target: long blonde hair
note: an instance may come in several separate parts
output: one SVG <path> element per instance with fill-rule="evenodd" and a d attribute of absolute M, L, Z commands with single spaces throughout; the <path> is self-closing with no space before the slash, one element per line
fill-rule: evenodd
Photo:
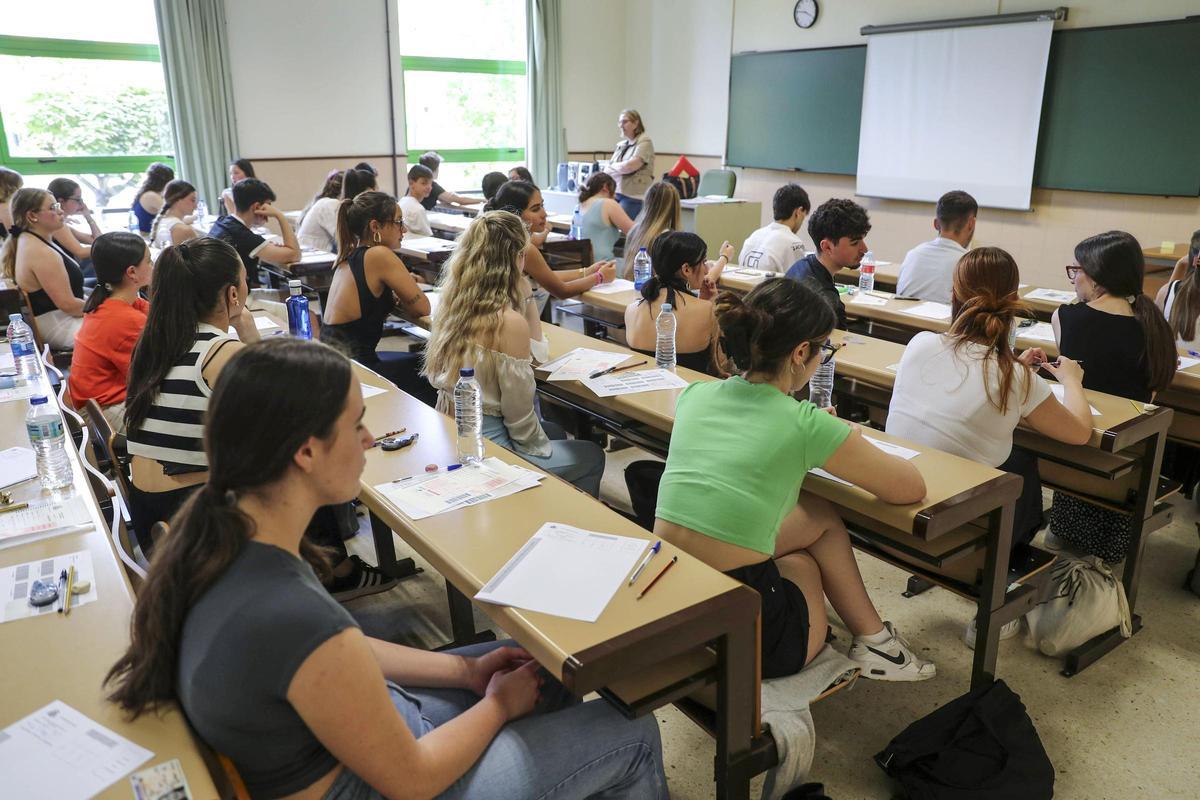
<path fill-rule="evenodd" d="M 476 344 L 493 350 L 497 346 L 500 330 L 499 314 L 506 308 L 521 310 L 521 272 L 518 261 L 520 254 L 529 244 L 529 235 L 520 217 L 508 211 L 489 211 L 479 215 L 459 238 L 457 247 L 443 270 L 439 288 L 439 302 L 430 337 L 425 348 L 422 374 L 436 387 L 446 389 L 452 388 L 460 368 L 472 365 L 471 352 Z"/>
<path fill-rule="evenodd" d="M 680 226 L 680 198 L 677 190 L 671 185 L 659 180 L 647 190 L 643 205 L 627 238 L 625 248 L 625 273 L 632 273 L 633 258 L 641 247 L 646 247 L 648 251 L 659 234 L 669 230 L 678 230 Z"/>
<path fill-rule="evenodd" d="M 48 198 L 53 200 L 51 193 L 45 190 L 31 187 L 18 189 L 12 196 L 11 205 L 13 224 L 0 252 L 0 262 L 5 277 L 14 284 L 16 280 L 15 274 L 17 250 L 17 241 L 20 235 L 28 229 L 28 214 L 39 211 L 44 200 Z"/>

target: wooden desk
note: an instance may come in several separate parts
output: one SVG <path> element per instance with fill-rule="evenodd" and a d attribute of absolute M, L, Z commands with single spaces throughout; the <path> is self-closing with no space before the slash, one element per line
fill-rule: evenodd
<path fill-rule="evenodd" d="M 171 704 L 161 716 L 149 713 L 130 723 L 116 706 L 107 702 L 101 684 L 106 673 L 127 648 L 134 600 L 132 589 L 107 535 L 108 526 L 94 500 L 74 447 L 70 447 L 76 490 L 85 498 L 92 514 L 93 530 L 59 536 L 0 550 L 0 566 L 5 567 L 80 551 L 90 552 L 94 573 L 90 578 L 97 590 L 98 600 L 73 610 L 68 616 L 55 614 L 0 624 L 0 650 L 5 656 L 0 704 L 0 728 L 6 727 L 58 698 L 91 719 L 155 754 L 140 770 L 178 757 L 195 800 L 208 800 L 218 795 L 201 750 L 180 711 Z M 0 449 L 16 446 L 29 446 L 23 422 L 27 402 L 17 401 L 0 404 Z M 98 797 L 125 800 L 132 796 L 129 781 L 124 776 Z M 43 496 L 36 479 L 13 488 L 14 500 L 23 501 Z M 54 775 L 46 775 L 46 796 L 56 796 Z"/>
<path fill-rule="evenodd" d="M 1177 242 L 1172 249 L 1164 251 L 1160 247 L 1149 247 L 1143 248 L 1143 255 L 1147 262 L 1151 262 L 1157 267 L 1165 266 L 1173 268 L 1179 259 L 1187 257 L 1189 250 L 1189 242 Z"/>
<path fill-rule="evenodd" d="M 899 262 L 878 262 L 876 266 L 874 289 L 895 292 L 897 288 L 901 266 Z M 835 281 L 839 283 L 857 286 L 860 278 L 860 271 L 856 268 L 848 268 L 840 271 L 835 277 Z"/>

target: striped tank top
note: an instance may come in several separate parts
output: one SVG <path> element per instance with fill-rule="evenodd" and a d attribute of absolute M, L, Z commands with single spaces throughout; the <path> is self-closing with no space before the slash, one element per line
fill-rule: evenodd
<path fill-rule="evenodd" d="M 202 376 L 202 366 L 212 348 L 225 341 L 236 340 L 226 332 L 207 323 L 200 323 L 193 346 L 166 375 L 140 429 L 128 432 L 127 441 L 129 454 L 153 459 L 163 464 L 168 475 L 207 470 L 207 461 L 203 446 L 203 419 L 212 390 Z"/>

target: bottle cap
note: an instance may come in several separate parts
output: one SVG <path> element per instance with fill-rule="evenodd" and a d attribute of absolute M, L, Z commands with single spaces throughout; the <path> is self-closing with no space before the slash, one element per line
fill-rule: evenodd
<path fill-rule="evenodd" d="M 19 321 L 23 321 L 22 314 L 18 313 L 11 313 L 9 317 L 10 322 Z"/>
<path fill-rule="evenodd" d="M 289 293 L 292 295 L 300 295 L 302 291 L 301 281 L 297 279 L 291 279 L 289 282 Z"/>
<path fill-rule="evenodd" d="M 647 248 L 645 247 L 640 247 L 639 249 L 639 253 L 643 253 L 647 252 Z"/>
<path fill-rule="evenodd" d="M 460 369 L 460 377 L 474 377 L 475 372 L 474 368 L 469 367 L 465 367 Z"/>
<path fill-rule="evenodd" d="M 30 398 L 30 405 L 34 406 L 48 403 L 48 398 L 43 395 L 35 395 Z"/>
<path fill-rule="evenodd" d="M 673 306 L 669 303 L 663 303 L 661 307 L 661 311 L 666 312 L 673 312 Z"/>

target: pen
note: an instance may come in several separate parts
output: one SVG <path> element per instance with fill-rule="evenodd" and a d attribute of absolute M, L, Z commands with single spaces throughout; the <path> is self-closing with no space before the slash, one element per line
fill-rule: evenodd
<path fill-rule="evenodd" d="M 29 504 L 24 502 L 1 507 L 0 508 L 0 514 L 21 510 L 27 508 Z"/>
<path fill-rule="evenodd" d="M 595 372 L 589 375 L 589 379 L 594 379 L 607 374 L 621 371 L 649 363 L 646 359 L 629 365 L 617 367 L 616 366 Z"/>
<path fill-rule="evenodd" d="M 627 583 L 631 587 L 651 560 L 661 549 L 661 541 L 657 541 L 650 549 L 650 550 L 635 570 Z"/>
<path fill-rule="evenodd" d="M 384 434 L 377 437 L 374 440 L 373 446 L 377 445 L 383 440 L 406 432 L 407 428 L 401 428 L 401 429 Z"/>
<path fill-rule="evenodd" d="M 58 612 L 63 613 L 65 598 L 65 590 L 66 590 L 68 574 L 66 569 L 63 569 L 60 574 L 59 581 L 59 603 Z"/>
<path fill-rule="evenodd" d="M 67 581 L 64 616 L 69 615 L 71 608 L 71 592 L 74 585 L 75 571 L 73 565 L 69 567 Z"/>
<path fill-rule="evenodd" d="M 1193 350 L 1187 350 L 1187 354 L 1190 356 L 1195 357 L 1200 357 L 1200 352 Z"/>
<path fill-rule="evenodd" d="M 671 560 L 637 596 L 636 599 L 640 600 L 678 560 L 678 556 L 673 556 Z"/>
<path fill-rule="evenodd" d="M 1140 414 L 1143 412 L 1144 408 L 1135 401 L 1130 398 L 1130 402 L 1133 406 L 1138 414 Z"/>

